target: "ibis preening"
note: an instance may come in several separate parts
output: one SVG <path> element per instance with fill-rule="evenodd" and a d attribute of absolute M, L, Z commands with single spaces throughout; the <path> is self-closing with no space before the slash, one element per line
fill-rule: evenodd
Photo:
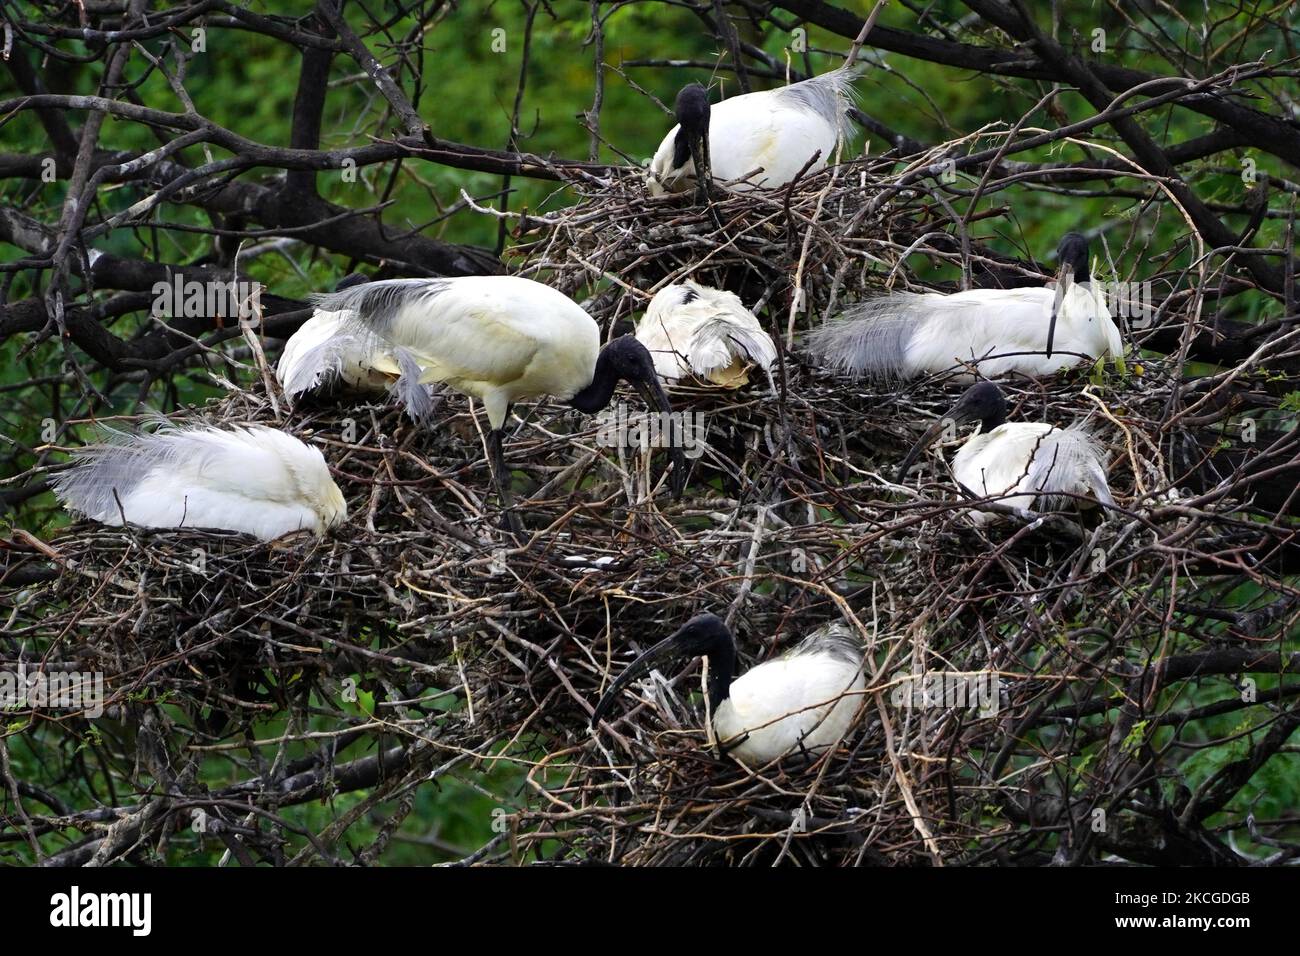
<path fill-rule="evenodd" d="M 759 766 L 795 751 L 817 752 L 837 745 L 844 737 L 859 706 L 865 684 L 863 648 L 841 624 L 832 625 L 816 631 L 783 656 L 755 666 L 734 680 L 737 644 L 723 620 L 708 612 L 695 616 L 671 636 L 644 652 L 614 681 L 593 712 L 591 723 L 595 728 L 622 690 L 632 681 L 650 671 L 658 661 L 670 656 L 704 656 L 708 663 L 707 694 L 715 738 L 723 750 L 747 766 Z"/>
<path fill-rule="evenodd" d="M 726 388 L 738 388 L 748 382 L 750 369 L 757 365 L 767 376 L 777 356 L 773 340 L 735 294 L 686 281 L 664 287 L 653 298 L 636 328 L 636 338 L 649 350 L 659 377 L 670 382 L 693 377 L 703 384 Z"/>
<path fill-rule="evenodd" d="M 1014 372 L 1045 376 L 1081 361 L 1123 355 L 1121 335 L 1106 306 L 1102 289 L 1090 280 L 1088 242 L 1081 234 L 1071 232 L 1063 237 L 1057 249 L 1060 265 L 1055 288 L 979 289 L 950 294 L 901 292 L 860 302 L 837 320 L 825 323 L 810 334 L 808 345 L 831 369 L 886 378 L 908 378 L 954 371 L 966 376 L 975 369 L 987 379 Z"/>
<path fill-rule="evenodd" d="M 848 111 L 852 105 L 852 85 L 857 73 L 852 68 L 842 68 L 817 77 L 777 89 L 734 96 L 711 106 L 704 86 L 691 83 L 679 92 L 674 108 L 679 123 L 668 132 L 651 161 L 646 182 L 652 196 L 694 188 L 703 193 L 703 185 L 709 178 L 739 192 L 758 186 L 774 188 L 790 183 L 816 154 L 807 172 L 817 172 L 830 161 L 838 144 L 846 137 Z"/>
<path fill-rule="evenodd" d="M 482 401 L 491 427 L 488 439 L 489 464 L 498 495 L 513 530 L 523 529 L 512 509 L 501 434 L 513 402 L 550 395 L 585 413 L 597 413 L 609 404 L 620 379 L 636 388 L 648 405 L 667 415 L 672 411 L 648 350 L 631 336 L 618 337 L 601 348 L 597 323 L 569 297 L 543 284 L 516 276 L 480 276 L 434 279 L 401 279 L 370 282 L 316 297 L 318 312 L 347 314 L 341 330 L 346 342 L 356 337 L 370 344 L 367 365 L 395 378 L 394 389 L 418 420 L 427 412 L 429 383 L 440 383 Z M 299 376 L 316 379 L 340 375 L 352 345 L 340 350 L 331 338 L 307 351 L 299 361 Z M 670 481 L 674 496 L 684 487 L 684 454 L 674 443 L 669 449 L 672 462 Z"/>
<path fill-rule="evenodd" d="M 970 387 L 951 410 L 929 428 L 905 458 L 897 473 L 900 484 L 917 458 L 947 428 L 978 421 L 978 431 L 964 443 L 952 461 L 952 471 L 957 484 L 976 497 L 994 499 L 999 503 L 1026 511 L 1046 511 L 1074 500 L 1089 499 L 1104 505 L 1115 506 L 1108 487 L 1104 454 L 1095 439 L 1080 427 L 1061 428 L 1047 423 L 1006 422 L 1007 404 L 1000 388 L 992 382 L 980 382 Z M 976 524 L 984 524 L 993 517 L 987 512 L 976 512 L 971 516 Z"/>
<path fill-rule="evenodd" d="M 343 521 L 348 511 L 341 491 L 331 477 L 321 451 L 284 432 L 263 426 L 179 428 L 165 425 L 154 431 L 128 435 L 109 431 L 107 443 L 87 447 L 76 453 L 74 466 L 51 479 L 56 494 L 68 509 L 108 525 L 131 524 L 155 528 L 202 528 L 244 532 L 268 541 L 294 531 L 306 530 L 319 534 Z"/>

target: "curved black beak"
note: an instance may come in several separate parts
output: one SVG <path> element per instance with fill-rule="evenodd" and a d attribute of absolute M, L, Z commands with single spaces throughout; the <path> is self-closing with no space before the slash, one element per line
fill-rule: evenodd
<path fill-rule="evenodd" d="M 952 420 L 951 413 L 935 421 L 909 451 L 900 465 L 896 477 L 896 483 L 901 484 L 905 481 L 907 472 L 921 455 L 935 440 L 944 429 L 945 423 Z"/>
<path fill-rule="evenodd" d="M 590 727 L 596 727 L 619 694 L 629 683 L 645 675 L 662 659 L 672 655 L 677 651 L 679 631 L 645 651 L 623 671 L 610 686 L 593 711 L 590 722 Z"/>
<path fill-rule="evenodd" d="M 1054 337 L 1059 310 L 1065 296 L 1073 282 L 1073 268 L 1067 261 L 1060 264 L 1056 279 L 1055 293 L 1050 316 L 1046 347 L 1046 356 L 1050 359 L 1053 353 Z"/>
<path fill-rule="evenodd" d="M 686 463 L 682 444 L 686 435 L 676 432 L 671 403 L 651 364 L 651 369 L 647 378 L 639 378 L 632 382 L 648 408 L 657 410 L 664 415 L 660 435 L 666 435 L 667 449 L 671 466 L 669 485 L 674 500 L 680 499 L 686 485 Z"/>

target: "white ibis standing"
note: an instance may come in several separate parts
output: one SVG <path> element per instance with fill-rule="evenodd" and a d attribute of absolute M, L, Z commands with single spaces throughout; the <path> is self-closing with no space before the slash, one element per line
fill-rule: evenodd
<path fill-rule="evenodd" d="M 522 525 L 513 511 L 501 434 L 513 402 L 550 395 L 587 414 L 607 407 L 620 379 L 636 388 L 648 405 L 667 415 L 672 411 L 647 349 L 631 336 L 618 337 L 601 349 L 599 326 L 582 308 L 561 292 L 529 279 L 502 275 L 429 279 L 400 279 L 371 282 L 315 297 L 318 311 L 350 314 L 343 333 L 372 341 L 369 366 L 396 378 L 395 389 L 417 419 L 424 416 L 429 400 L 427 384 L 437 382 L 482 401 L 489 421 L 488 451 L 491 474 L 512 531 L 522 532 Z M 328 341 L 306 352 L 301 361 L 303 376 L 334 376 L 341 371 L 340 351 Z M 684 456 L 677 442 L 669 442 L 671 490 L 678 497 L 684 486 Z"/>
<path fill-rule="evenodd" d="M 592 713 L 591 726 L 596 727 L 621 691 L 632 681 L 650 671 L 659 660 L 671 656 L 704 656 L 708 662 L 708 698 L 716 740 L 725 752 L 749 767 L 760 766 L 794 751 L 816 752 L 837 746 L 847 732 L 860 703 L 865 684 L 863 649 L 843 625 L 832 625 L 816 631 L 783 656 L 755 666 L 734 680 L 736 648 L 734 637 L 721 619 L 710 613 L 696 615 L 671 636 L 644 652 L 613 682 Z"/>
<path fill-rule="evenodd" d="M 847 133 L 847 114 L 852 105 L 852 86 L 857 71 L 843 68 L 785 87 L 731 97 L 711 106 L 704 86 L 691 83 L 679 92 L 674 109 L 679 123 L 668 132 L 651 161 L 647 176 L 648 191 L 654 196 L 696 188 L 703 195 L 705 182 L 710 178 L 737 192 L 757 187 L 774 188 L 790 183 L 816 154 L 808 173 L 824 168 Z"/>
<path fill-rule="evenodd" d="M 932 425 L 909 452 L 900 466 L 897 479 L 901 484 L 909 468 L 944 429 L 974 421 L 980 423 L 977 431 L 963 444 L 952 461 L 952 471 L 958 485 L 977 498 L 987 498 L 1024 511 L 1044 511 L 1082 498 L 1113 507 L 1114 502 L 1109 490 L 1104 455 L 1095 439 L 1080 427 L 1061 428 L 1047 423 L 1006 422 L 1007 404 L 1000 388 L 992 382 L 980 382 L 970 387 L 948 413 Z M 971 516 L 976 525 L 988 522 L 994 516 L 986 512 L 975 512 Z"/>
<path fill-rule="evenodd" d="M 977 289 L 950 294 L 901 292 L 860 302 L 837 320 L 827 322 L 809 334 L 808 346 L 828 367 L 853 374 L 906 378 L 955 371 L 968 376 L 973 366 L 985 378 L 1016 372 L 1044 376 L 1086 360 L 1123 355 L 1122 337 L 1107 308 L 1102 289 L 1090 280 L 1088 242 L 1081 234 L 1071 232 L 1063 237 L 1057 249 L 1060 265 L 1055 288 Z"/>
<path fill-rule="evenodd" d="M 770 369 L 777 356 L 773 340 L 735 294 L 686 281 L 664 287 L 653 298 L 636 328 L 636 337 L 650 352 L 659 376 L 670 383 L 692 376 L 702 383 L 724 388 L 737 388 L 747 383 L 749 369 L 756 365 L 770 376 Z"/>
<path fill-rule="evenodd" d="M 182 428 L 164 426 L 155 431 L 127 435 L 110 430 L 108 443 L 84 447 L 74 457 L 75 465 L 51 479 L 57 497 L 71 510 L 108 525 L 131 524 L 154 528 L 202 528 L 244 532 L 268 541 L 300 529 L 319 534 L 345 520 L 348 511 L 342 493 L 330 475 L 321 451 L 280 430 L 256 425 L 224 429 L 210 426 Z"/>

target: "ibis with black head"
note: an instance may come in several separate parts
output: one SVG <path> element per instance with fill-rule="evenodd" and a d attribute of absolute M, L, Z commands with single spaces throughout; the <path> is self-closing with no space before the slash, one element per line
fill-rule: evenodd
<path fill-rule="evenodd" d="M 759 664 L 735 678 L 737 651 L 735 638 L 724 622 L 714 614 L 704 612 L 692 618 L 672 635 L 644 652 L 613 682 L 592 713 L 591 726 L 596 728 L 624 688 L 668 657 L 705 657 L 708 665 L 707 694 L 715 738 L 723 751 L 746 766 L 757 767 L 794 752 L 816 754 L 837 746 L 847 733 L 860 704 L 865 682 L 863 647 L 841 623 L 819 629 L 781 657 Z"/>
<path fill-rule="evenodd" d="M 852 106 L 852 87 L 857 74 L 853 68 L 845 67 L 785 87 L 735 96 L 710 105 L 707 90 L 697 82 L 681 89 L 674 104 L 677 123 L 663 139 L 648 167 L 647 186 L 653 197 L 695 188 L 701 201 L 707 197 L 707 184 L 711 179 L 736 192 L 758 187 L 775 188 L 789 184 L 806 166 L 809 174 L 824 168 L 847 137 L 848 113 Z"/>
<path fill-rule="evenodd" d="M 609 406 L 620 380 L 631 384 L 651 408 L 668 415 L 672 410 L 647 349 L 632 336 L 622 336 L 601 347 L 599 327 L 586 311 L 566 295 L 539 282 L 514 276 L 476 276 L 430 279 L 399 279 L 371 282 L 315 297 L 318 312 L 345 314 L 340 333 L 347 341 L 359 339 L 369 344 L 367 366 L 395 378 L 394 389 L 414 419 L 427 417 L 431 400 L 427 386 L 435 382 L 482 401 L 489 421 L 488 448 L 490 472 L 511 530 L 521 534 L 524 528 L 513 508 L 501 435 L 512 404 L 549 395 L 591 415 Z M 298 359 L 299 376 L 318 379 L 342 374 L 343 354 L 334 340 L 325 340 Z M 670 444 L 670 488 L 679 497 L 686 481 L 683 450 Z"/>
<path fill-rule="evenodd" d="M 1094 437 L 1081 427 L 1062 428 L 1048 423 L 1007 422 L 1007 401 L 996 383 L 981 382 L 969 387 L 948 413 L 930 426 L 900 464 L 897 479 L 901 484 L 915 461 L 945 430 L 973 422 L 979 423 L 976 432 L 964 442 L 952 461 L 952 473 L 959 486 L 976 498 L 988 498 L 1024 512 L 1050 511 L 1072 501 L 1086 507 L 1093 504 L 1115 507 L 1108 483 L 1104 452 Z M 978 510 L 970 516 L 978 526 L 986 523 L 996 515 Z"/>
<path fill-rule="evenodd" d="M 1081 233 L 1067 233 L 1057 248 L 1060 266 L 1054 288 L 975 289 L 949 294 L 900 292 L 859 302 L 839 317 L 813 330 L 806 341 L 811 352 L 836 371 L 887 379 L 908 379 L 930 374 L 952 373 L 958 376 L 992 378 L 1014 372 L 1037 376 L 1048 375 L 1086 360 L 1123 356 L 1123 344 L 1119 329 L 1109 314 L 1102 288 L 1091 280 L 1088 241 Z"/>

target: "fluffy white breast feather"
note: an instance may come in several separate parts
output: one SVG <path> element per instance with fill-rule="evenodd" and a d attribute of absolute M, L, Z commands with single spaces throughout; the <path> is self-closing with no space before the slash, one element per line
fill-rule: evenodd
<path fill-rule="evenodd" d="M 834 155 L 835 148 L 847 131 L 847 111 L 852 105 L 852 85 L 857 73 L 841 69 L 785 87 L 735 96 L 710 106 L 709 147 L 713 178 L 720 183 L 740 179 L 762 168 L 762 172 L 727 187 L 737 192 L 759 187 L 774 188 L 790 183 L 815 153 L 821 153 L 807 172 L 812 173 L 824 168 Z M 651 162 L 647 177 L 648 191 L 655 197 L 692 188 L 695 177 L 694 163 L 689 158 L 682 167 L 672 168 L 678 126 L 674 126 L 663 139 Z"/>
<path fill-rule="evenodd" d="M 315 298 L 319 310 L 356 314 L 358 321 L 347 323 L 347 333 L 379 340 L 383 347 L 374 349 L 374 368 L 398 379 L 397 388 L 410 406 L 420 398 L 415 386 L 438 382 L 482 400 L 493 428 L 501 428 L 511 402 L 550 395 L 565 401 L 591 383 L 600 344 L 599 328 L 593 319 L 564 293 L 526 278 L 506 276 L 476 276 L 438 279 L 405 279 L 370 282 Z"/>
<path fill-rule="evenodd" d="M 1045 423 L 1009 422 L 1000 425 L 987 434 L 977 433 L 964 443 L 953 459 L 952 468 L 955 479 L 970 492 L 981 497 L 995 497 L 999 503 L 1029 511 L 1050 510 L 1076 500 L 1064 496 L 1076 495 L 1092 498 L 1105 505 L 1114 505 L 1108 486 L 1103 454 L 1094 438 L 1080 428 L 1061 428 Z M 994 514 L 974 511 L 971 516 L 977 525 L 993 520 Z"/>
<path fill-rule="evenodd" d="M 1060 306 L 1051 359 L 1045 355 L 1050 314 L 1056 290 L 1036 288 L 970 290 L 947 295 L 935 293 L 898 293 L 864 301 L 848 309 L 841 318 L 824 324 L 809 334 L 808 345 L 830 368 L 854 374 L 907 378 L 950 371 L 973 362 L 983 377 L 990 378 L 1016 371 L 1032 375 L 1048 375 L 1082 361 L 1124 354 L 1121 336 L 1106 307 L 1103 292 L 1095 283 L 1076 283 L 1068 289 Z M 964 371 L 958 377 L 972 377 Z"/>
<path fill-rule="evenodd" d="M 284 432 L 262 426 L 177 428 L 165 426 L 153 432 L 128 435 L 109 431 L 109 443 L 83 448 L 75 457 L 75 465 L 51 479 L 57 496 L 71 510 L 108 525 L 127 523 L 156 528 L 208 528 L 248 533 L 267 541 L 301 529 L 320 534 L 346 518 L 346 501 L 330 475 L 321 451 Z"/>
<path fill-rule="evenodd" d="M 731 684 L 729 696 L 722 701 L 713 717 L 717 739 L 727 752 L 748 766 L 757 766 L 800 749 L 816 752 L 836 745 L 844 738 L 859 707 L 865 683 L 862 648 L 844 625 L 835 623 L 813 633 L 785 655 L 749 669 Z"/>
<path fill-rule="evenodd" d="M 636 337 L 650 352 L 660 377 L 671 382 L 691 375 L 720 387 L 736 388 L 748 383 L 748 369 L 755 364 L 768 374 L 776 356 L 775 344 L 758 321 L 735 294 L 687 282 L 665 286 L 655 295 L 636 328 Z"/>

